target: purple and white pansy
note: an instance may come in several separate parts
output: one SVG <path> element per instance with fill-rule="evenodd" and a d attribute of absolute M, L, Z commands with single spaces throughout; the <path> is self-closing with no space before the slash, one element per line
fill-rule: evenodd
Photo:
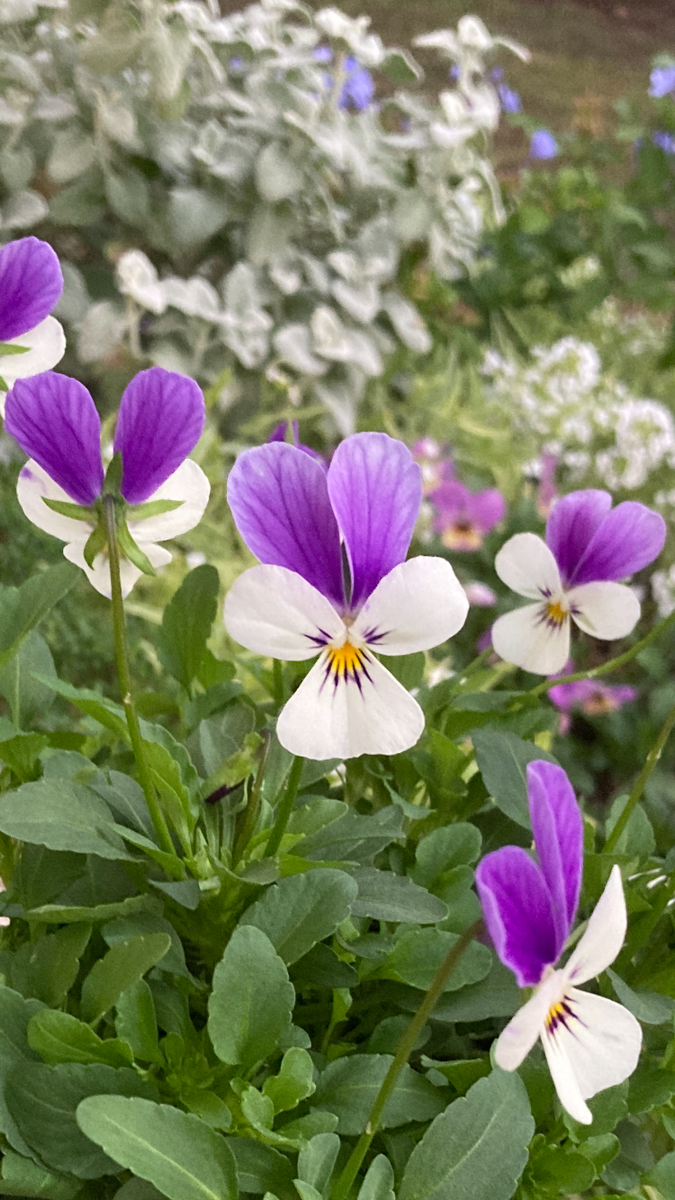
<path fill-rule="evenodd" d="M 507 846 L 485 856 L 477 868 L 476 881 L 487 927 L 500 960 L 513 971 L 520 987 L 535 987 L 533 995 L 504 1028 L 495 1046 L 495 1062 L 506 1071 L 516 1070 L 539 1038 L 561 1103 L 575 1120 L 588 1125 L 594 1120 L 586 1100 L 626 1079 L 637 1067 L 642 1038 L 640 1024 L 621 1004 L 579 989 L 607 969 L 619 954 L 625 937 L 627 918 L 620 868 L 616 864 L 584 932 L 563 968 L 558 965 L 577 913 L 583 865 L 583 822 L 576 798 L 564 770 L 552 763 L 538 761 L 527 766 L 528 799 L 538 865 L 522 847 Z"/>
<path fill-rule="evenodd" d="M 481 548 L 485 538 L 497 524 L 503 520 L 506 509 L 505 498 L 496 488 L 473 492 L 458 480 L 442 481 L 429 497 L 436 510 L 433 527 L 440 536 L 443 543 L 448 549 L 458 551 L 475 551 Z"/>
<path fill-rule="evenodd" d="M 244 452 L 235 463 L 228 480 L 228 499 L 242 539 L 262 564 L 243 572 L 226 596 L 224 620 L 231 637 L 255 653 L 282 660 L 319 659 L 280 713 L 276 732 L 282 745 L 292 753 L 313 759 L 348 758 L 367 753 L 396 754 L 415 744 L 424 729 L 424 715 L 416 701 L 374 655 L 398 656 L 429 649 L 447 640 L 463 626 L 468 608 L 467 598 L 450 565 L 438 557 L 417 557 L 405 562 L 422 497 L 421 471 L 404 444 L 381 433 L 359 433 L 339 444 L 328 470 L 293 445 L 276 442 Z"/>
<path fill-rule="evenodd" d="M 47 243 L 33 236 L 8 243 L 0 251 L 0 415 L 3 410 L 5 395 L 17 379 L 24 379 L 52 368 L 61 360 L 67 346 L 61 324 L 50 314 L 60 298 L 63 288 L 63 277 L 57 255 Z"/>
<path fill-rule="evenodd" d="M 583 631 L 599 639 L 612 640 L 629 635 L 640 617 L 640 604 L 633 590 L 620 582 L 652 562 L 660 553 L 666 537 L 666 524 L 661 516 L 638 502 L 623 502 L 613 509 L 611 496 L 603 491 L 590 489 L 569 493 L 555 504 L 547 521 L 545 541 L 533 533 L 517 533 L 499 550 L 494 564 L 498 575 L 509 588 L 534 602 L 499 617 L 491 630 L 494 649 L 503 659 L 533 673 L 548 675 L 559 673 L 569 656 L 571 619 Z"/>
<path fill-rule="evenodd" d="M 120 406 L 113 451 L 122 473 L 116 492 L 123 595 L 127 595 L 142 573 L 149 573 L 171 561 L 171 553 L 158 543 L 182 535 L 199 523 L 209 499 L 209 482 L 199 466 L 188 457 L 200 438 L 205 418 L 204 398 L 198 385 L 187 377 L 156 367 L 138 373 L 125 389 Z M 25 514 L 39 528 L 65 542 L 64 556 L 84 570 L 93 586 L 108 598 L 112 592 L 106 540 L 102 518 L 102 496 L 108 486 L 101 451 L 101 422 L 91 395 L 79 381 L 50 371 L 31 379 L 18 381 L 7 396 L 5 428 L 30 458 L 20 472 L 16 495 Z"/>

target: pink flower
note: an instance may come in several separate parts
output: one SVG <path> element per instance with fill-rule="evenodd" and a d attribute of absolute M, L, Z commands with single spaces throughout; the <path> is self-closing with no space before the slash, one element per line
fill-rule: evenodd
<path fill-rule="evenodd" d="M 543 450 L 540 457 L 541 467 L 537 496 L 537 509 L 542 519 L 547 519 L 558 496 L 555 476 L 558 463 L 557 457 L 549 451 Z"/>
<path fill-rule="evenodd" d="M 495 605 L 497 598 L 495 592 L 487 585 L 479 581 L 472 581 L 464 586 L 464 588 L 471 607 L 491 607 Z"/>
<path fill-rule="evenodd" d="M 636 700 L 637 690 L 629 685 L 610 685 L 596 680 L 588 679 L 569 683 L 556 685 L 549 690 L 549 696 L 554 705 L 561 712 L 560 733 L 567 733 L 571 725 L 571 712 L 578 709 L 589 716 L 598 716 L 618 710 L 626 704 Z M 573 663 L 567 663 L 561 674 L 566 674 L 573 670 Z"/>
<path fill-rule="evenodd" d="M 445 481 L 452 480 L 454 475 L 454 467 L 445 447 L 435 439 L 428 437 L 417 440 L 411 451 L 414 459 L 418 464 L 422 473 L 423 493 L 425 497 Z"/>
<path fill-rule="evenodd" d="M 484 538 L 504 517 L 506 506 L 504 498 L 497 489 L 489 489 L 474 493 L 458 481 L 442 482 L 431 494 L 430 498 L 437 511 L 433 526 L 435 531 L 441 535 L 442 542 L 448 549 L 462 551 L 476 551 L 482 546 Z"/>

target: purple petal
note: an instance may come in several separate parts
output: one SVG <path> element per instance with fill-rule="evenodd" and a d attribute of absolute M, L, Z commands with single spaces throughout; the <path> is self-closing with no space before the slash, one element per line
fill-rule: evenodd
<path fill-rule="evenodd" d="M 596 531 L 611 509 L 612 500 L 610 494 L 601 490 L 588 489 L 570 493 L 559 500 L 552 509 L 546 525 L 546 542 L 557 560 L 563 582 L 569 582 Z"/>
<path fill-rule="evenodd" d="M 325 471 L 317 461 L 291 445 L 276 442 L 243 452 L 229 474 L 227 494 L 236 525 L 246 545 L 262 563 L 285 567 L 299 574 L 337 605 L 342 606 L 344 599 L 339 531 L 329 499 Z"/>
<path fill-rule="evenodd" d="M 429 495 L 429 498 L 439 512 L 435 522 L 440 522 L 441 530 L 449 522 L 455 522 L 463 519 L 469 521 L 469 507 L 471 500 L 471 494 L 466 486 L 457 480 L 442 481 Z"/>
<path fill-rule="evenodd" d="M 0 341 L 7 341 L 33 329 L 47 317 L 57 303 L 63 289 L 63 278 L 58 257 L 52 248 L 45 242 L 33 237 L 27 237 L 7 244 L 0 251 Z"/>
<path fill-rule="evenodd" d="M 478 527 L 482 533 L 487 534 L 503 519 L 506 508 L 504 497 L 497 489 L 489 489 L 470 495 L 468 512 L 472 523 Z"/>
<path fill-rule="evenodd" d="M 556 932 L 557 958 L 561 953 L 575 917 L 578 903 L 583 865 L 583 823 L 580 810 L 573 790 L 565 771 L 557 765 L 543 761 L 535 761 L 527 765 L 527 780 L 530 815 L 536 849 L 543 875 L 550 894 L 553 919 Z"/>
<path fill-rule="evenodd" d="M 300 442 L 299 437 L 299 424 L 297 420 L 284 421 L 277 425 L 267 439 L 267 443 L 276 442 L 286 443 L 289 426 L 292 436 L 292 440 L 289 444 L 293 445 L 297 448 L 316 460 L 327 471 L 327 464 L 322 454 L 310 447 Z"/>
<path fill-rule="evenodd" d="M 575 585 L 598 581 L 619 581 L 631 576 L 657 558 L 663 547 L 666 535 L 666 526 L 662 516 L 638 502 L 627 501 L 620 504 L 608 514 L 598 527 L 578 563 L 570 581 Z"/>
<path fill-rule="evenodd" d="M 129 504 L 143 503 L 167 480 L 189 455 L 200 438 L 205 423 L 205 405 L 201 389 L 193 380 L 183 375 L 155 367 L 138 373 L 131 381 L 122 396 L 113 450 L 121 452 L 123 469 L 121 492 Z"/>
<path fill-rule="evenodd" d="M 405 444 L 382 433 L 373 432 L 353 435 L 339 445 L 333 457 L 328 473 L 328 490 L 332 506 L 344 539 L 352 578 L 352 607 L 356 607 L 366 599 L 384 576 L 405 559 L 419 511 L 422 497 L 421 471 Z"/>
<path fill-rule="evenodd" d="M 29 457 L 35 460 L 67 493 L 77 504 L 90 505 L 100 493 L 104 477 L 100 444 L 100 419 L 92 398 L 87 389 L 77 380 L 50 371 L 15 383 L 7 395 L 4 427 Z"/>
<path fill-rule="evenodd" d="M 540 869 L 521 847 L 507 846 L 485 856 L 476 869 L 476 882 L 487 928 L 500 960 L 515 973 L 519 987 L 533 986 L 539 983 L 546 966 L 555 963 L 558 957 L 557 940 L 549 893 Z"/>

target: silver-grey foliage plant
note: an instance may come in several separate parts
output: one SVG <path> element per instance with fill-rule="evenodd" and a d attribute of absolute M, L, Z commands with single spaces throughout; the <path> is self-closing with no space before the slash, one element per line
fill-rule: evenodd
<path fill-rule="evenodd" d="M 433 102 L 423 93 L 421 68 L 406 51 L 387 49 L 362 16 L 354 20 L 333 7 L 316 12 L 291 0 L 265 0 L 224 19 L 213 3 L 98 0 L 0 0 L 0 239 L 5 240 L 37 227 L 54 241 L 66 263 L 67 287 L 60 314 L 75 328 L 79 362 L 91 365 L 125 347 L 134 358 L 186 371 L 215 386 L 221 405 L 252 416 L 263 388 L 280 388 L 286 406 L 307 403 L 329 413 L 341 434 L 352 431 L 358 402 L 398 345 L 424 355 L 432 342 L 418 311 L 401 286 L 401 263 L 413 248 L 419 262 L 447 281 L 470 267 L 485 224 L 500 219 L 499 193 L 488 156 L 490 135 L 498 123 L 499 104 L 485 67 L 498 43 L 476 17 L 464 17 L 456 30 L 419 37 L 418 45 L 439 51 L 449 63 L 448 85 Z M 370 72 L 376 88 L 372 103 L 350 100 L 346 83 L 354 69 Z"/>

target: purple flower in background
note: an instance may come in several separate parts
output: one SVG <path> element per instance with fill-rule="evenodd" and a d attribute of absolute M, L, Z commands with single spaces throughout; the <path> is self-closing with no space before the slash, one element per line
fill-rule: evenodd
<path fill-rule="evenodd" d="M 667 154 L 675 154 L 675 135 L 664 131 L 655 131 L 652 136 L 652 142 Z"/>
<path fill-rule="evenodd" d="M 491 587 L 479 581 L 473 581 L 465 585 L 465 591 L 471 607 L 493 607 L 497 601 L 497 596 Z"/>
<path fill-rule="evenodd" d="M 352 108 L 358 111 L 362 111 L 370 105 L 375 92 L 375 85 L 371 74 L 352 56 L 348 56 L 345 60 L 344 66 L 346 77 L 339 100 L 339 107 L 343 109 Z"/>
<path fill-rule="evenodd" d="M 512 114 L 519 113 L 522 109 L 521 98 L 517 92 L 504 83 L 498 83 L 497 90 L 503 111 L 508 114 Z"/>
<path fill-rule="evenodd" d="M 622 1006 L 603 997 L 579 990 L 579 985 L 591 980 L 608 968 L 620 952 L 625 936 L 627 920 L 620 868 L 616 865 L 583 935 L 564 967 L 556 969 L 576 917 L 583 867 L 583 821 L 567 774 L 557 765 L 538 760 L 527 767 L 529 809 L 538 863 L 521 847 L 507 846 L 485 856 L 476 870 L 476 883 L 488 930 L 500 960 L 513 971 L 520 987 L 536 987 L 533 995 L 504 1028 L 495 1046 L 495 1061 L 503 1070 L 516 1070 L 539 1038 L 562 1106 L 580 1123 L 591 1124 L 593 1117 L 585 1101 L 602 1091 L 623 1082 L 636 1068 L 641 1046 L 641 1028 L 635 1017 Z"/>
<path fill-rule="evenodd" d="M 559 150 L 556 139 L 550 131 L 546 129 L 535 130 L 531 137 L 529 153 L 532 158 L 544 160 L 552 159 L 558 156 Z"/>
<path fill-rule="evenodd" d="M 651 72 L 650 77 L 650 86 L 648 90 L 649 97 L 657 98 L 661 98 L 669 94 L 675 90 L 675 64 L 666 66 L 654 68 Z"/>
<path fill-rule="evenodd" d="M 541 454 L 540 459 L 541 470 L 537 493 L 537 511 L 545 520 L 549 516 L 554 503 L 558 497 L 556 482 L 556 473 L 558 462 L 558 457 L 545 449 Z"/>
<path fill-rule="evenodd" d="M 333 57 L 332 49 L 328 46 L 317 46 L 314 51 L 314 58 L 321 63 L 328 63 L 332 61 Z"/>
<path fill-rule="evenodd" d="M 533 533 L 515 534 L 496 555 L 495 568 L 502 581 L 516 593 L 536 602 L 500 616 L 493 627 L 493 645 L 500 657 L 524 669 L 547 676 L 559 673 L 569 657 L 571 619 L 586 633 L 606 641 L 624 637 L 634 628 L 640 615 L 640 603 L 632 590 L 618 581 L 631 576 L 658 557 L 665 542 L 666 529 L 663 517 L 637 502 L 623 502 L 613 509 L 611 496 L 603 491 L 589 489 L 570 493 L 555 504 L 546 524 L 546 542 Z"/>
<path fill-rule="evenodd" d="M 454 468 L 446 447 L 442 446 L 435 438 L 425 437 L 417 441 L 412 447 L 412 454 L 415 461 L 420 466 L 423 488 L 423 493 L 426 497 L 445 480 L 452 480 L 454 473 Z"/>
<path fill-rule="evenodd" d="M 224 621 L 230 636 L 250 650 L 272 658 L 294 661 L 320 657 L 278 717 L 277 734 L 282 745 L 292 753 L 314 759 L 347 758 L 366 753 L 396 754 L 415 744 L 425 727 L 421 707 L 375 657 L 375 652 L 395 656 L 431 648 L 445 641 L 462 627 L 468 610 L 467 598 L 448 563 L 436 557 L 405 560 L 422 499 L 420 471 L 406 446 L 382 433 L 361 433 L 348 438 L 338 446 L 327 472 L 312 457 L 280 441 L 243 452 L 228 479 L 228 500 L 242 539 L 262 564 L 244 572 L 234 583 L 225 600 Z M 343 577 L 343 559 L 348 564 L 349 578 Z"/>
<path fill-rule="evenodd" d="M 504 498 L 497 489 L 488 489 L 478 492 L 472 492 L 458 481 L 443 482 L 429 497 L 437 510 L 433 525 L 434 530 L 441 535 L 442 542 L 448 549 L 460 551 L 476 551 L 482 546 L 484 538 L 504 517 L 506 506 Z"/>
<path fill-rule="evenodd" d="M 63 278 L 58 256 L 47 243 L 34 237 L 28 237 L 6 244 L 0 251 L 0 416 L 3 410 L 4 393 L 18 379 L 27 378 L 48 370 L 59 362 L 65 351 L 65 337 L 60 323 L 50 315 L 63 291 Z M 7 353 L 6 345 L 25 348 L 23 353 Z"/>
<path fill-rule="evenodd" d="M 100 419 L 91 395 L 80 382 L 59 374 L 50 372 L 17 383 L 7 397 L 5 428 L 30 458 L 19 474 L 17 496 L 24 513 L 37 527 L 67 543 L 63 555 L 83 569 L 98 592 L 110 597 L 110 574 L 107 556 L 102 548 L 89 564 L 84 549 L 99 523 L 101 494 L 104 482 Z M 209 482 L 197 464 L 187 457 L 199 440 L 204 424 L 204 398 L 197 384 L 190 378 L 155 367 L 135 375 L 122 396 L 113 450 L 120 455 L 122 467 L 120 494 L 128 507 L 128 534 L 153 569 L 171 562 L 171 554 L 157 543 L 182 535 L 198 523 L 209 499 Z M 143 570 L 127 557 L 121 561 L 122 589 L 126 596 L 140 576 Z"/>
<path fill-rule="evenodd" d="M 561 714 L 560 725 L 560 732 L 564 734 L 568 732 L 571 725 L 571 713 L 577 709 L 589 716 L 599 716 L 618 710 L 626 704 L 634 701 L 639 693 L 629 685 L 610 685 L 598 680 L 586 679 L 568 683 L 558 684 L 548 690 L 549 698 Z M 568 662 L 563 669 L 563 674 L 571 673 L 574 668 L 573 663 Z"/>
<path fill-rule="evenodd" d="M 276 426 L 268 437 L 268 443 L 275 442 L 287 442 L 289 433 L 291 437 L 290 443 L 300 450 L 309 455 L 325 467 L 327 467 L 325 460 L 319 452 L 312 448 L 300 442 L 299 437 L 299 425 L 297 420 L 283 421 Z"/>

